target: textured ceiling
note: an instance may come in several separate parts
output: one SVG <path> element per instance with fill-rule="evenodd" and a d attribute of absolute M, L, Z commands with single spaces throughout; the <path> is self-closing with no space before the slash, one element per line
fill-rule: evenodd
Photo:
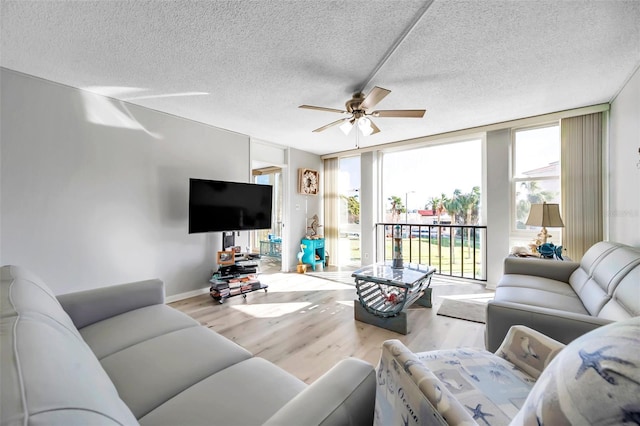
<path fill-rule="evenodd" d="M 63 1 L 1 1 L 1 63 L 3 67 L 238 132 L 262 140 L 321 154 L 353 149 L 356 135 L 345 136 L 336 126 L 318 134 L 310 131 L 342 117 L 332 113 L 298 109 L 300 103 L 342 109 L 355 90 L 379 86 L 392 90 L 376 109 L 428 109 L 424 119 L 375 118 L 381 133 L 360 139 L 360 146 L 364 147 L 611 101 L 640 63 L 640 1 L 500 1 L 409 1 L 405 0 L 327 1 Z M 403 40 L 389 57 L 390 50 L 399 40 Z"/>

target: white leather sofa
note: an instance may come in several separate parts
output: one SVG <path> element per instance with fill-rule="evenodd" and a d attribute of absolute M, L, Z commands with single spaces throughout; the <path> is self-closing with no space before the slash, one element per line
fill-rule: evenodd
<path fill-rule="evenodd" d="M 550 259 L 506 257 L 504 263 L 504 274 L 497 285 L 494 299 L 487 304 L 485 347 L 492 352 L 496 350 L 512 325 L 525 325 L 567 345 L 576 338 L 600 326 L 640 315 L 640 249 L 619 243 L 602 241 L 590 247 L 579 262 L 548 260 Z"/>
<path fill-rule="evenodd" d="M 375 397 L 375 373 L 372 365 L 353 358 L 345 359 L 310 386 L 268 361 L 254 356 L 246 350 L 164 303 L 164 287 L 161 281 L 153 280 L 108 287 L 56 297 L 39 278 L 27 270 L 14 266 L 4 266 L 1 270 L 0 300 L 2 311 L 0 322 L 1 425 L 232 425 L 303 425 L 344 424 L 363 425 L 372 423 Z"/>

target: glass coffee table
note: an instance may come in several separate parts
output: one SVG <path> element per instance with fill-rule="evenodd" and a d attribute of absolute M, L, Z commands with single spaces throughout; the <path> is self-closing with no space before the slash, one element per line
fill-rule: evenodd
<path fill-rule="evenodd" d="M 358 296 L 358 300 L 354 301 L 354 309 L 355 319 L 370 324 L 401 333 L 407 334 L 406 310 L 414 303 L 427 307 L 431 307 L 431 279 L 436 270 L 433 266 L 418 264 L 407 264 L 402 268 L 392 268 L 391 261 L 367 266 L 353 272 Z"/>

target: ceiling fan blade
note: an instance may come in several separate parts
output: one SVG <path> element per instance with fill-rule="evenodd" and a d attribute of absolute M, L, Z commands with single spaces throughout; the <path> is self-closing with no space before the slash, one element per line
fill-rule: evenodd
<path fill-rule="evenodd" d="M 363 102 L 360 104 L 360 108 L 365 110 L 373 108 L 377 104 L 392 91 L 382 88 L 375 86 L 365 98 Z"/>
<path fill-rule="evenodd" d="M 379 111 L 374 111 L 369 115 L 377 117 L 389 117 L 410 118 L 422 118 L 427 110 L 377 110 Z"/>
<path fill-rule="evenodd" d="M 370 120 L 370 125 L 373 130 L 371 134 L 372 135 L 380 132 L 380 129 L 376 126 L 374 122 Z"/>
<path fill-rule="evenodd" d="M 320 132 L 325 130 L 329 128 L 337 125 L 349 120 L 351 118 L 343 118 L 323 126 L 312 131 L 315 132 Z"/>
<path fill-rule="evenodd" d="M 344 110 L 342 110 L 331 108 L 307 105 L 300 105 L 299 108 L 309 109 L 322 111 L 339 113 L 344 114 L 350 114 L 350 113 Z"/>

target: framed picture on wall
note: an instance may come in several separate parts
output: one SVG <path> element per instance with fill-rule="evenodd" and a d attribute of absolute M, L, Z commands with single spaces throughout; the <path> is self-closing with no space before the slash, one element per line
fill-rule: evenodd
<path fill-rule="evenodd" d="M 218 251 L 217 254 L 217 264 L 220 265 L 231 265 L 235 263 L 235 252 L 233 251 Z"/>
<path fill-rule="evenodd" d="M 299 171 L 299 193 L 307 195 L 317 195 L 319 191 L 319 172 L 311 169 L 301 168 Z"/>

